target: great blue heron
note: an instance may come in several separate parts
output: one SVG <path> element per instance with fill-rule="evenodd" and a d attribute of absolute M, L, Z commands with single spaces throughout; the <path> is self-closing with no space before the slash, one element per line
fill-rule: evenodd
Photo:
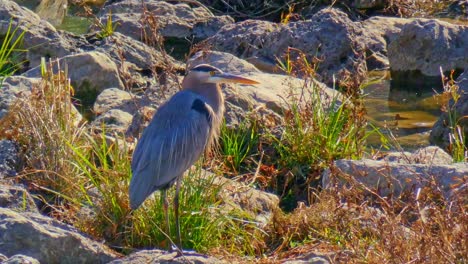
<path fill-rule="evenodd" d="M 259 84 L 256 81 L 224 72 L 217 68 L 206 64 L 201 64 L 191 69 L 185 77 L 182 83 L 182 89 L 173 96 L 158 109 L 149 125 L 144 131 L 138 143 L 134 152 L 131 165 L 133 174 L 129 189 L 130 205 L 133 210 L 137 209 L 154 191 L 161 190 L 166 224 L 166 232 L 169 237 L 168 204 L 166 191 L 176 182 L 176 191 L 173 203 L 176 223 L 177 246 L 181 250 L 181 241 L 178 209 L 179 205 L 179 192 L 183 173 L 195 163 L 206 149 L 210 148 L 217 139 L 224 112 L 224 100 L 219 83 L 226 83 Z"/>

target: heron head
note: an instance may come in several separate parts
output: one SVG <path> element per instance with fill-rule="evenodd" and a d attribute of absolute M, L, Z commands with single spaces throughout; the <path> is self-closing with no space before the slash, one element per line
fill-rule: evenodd
<path fill-rule="evenodd" d="M 259 84 L 259 82 L 237 75 L 226 73 L 215 67 L 207 64 L 201 64 L 194 67 L 189 71 L 188 75 L 192 75 L 198 80 L 202 83 L 231 83 L 252 84 Z"/>

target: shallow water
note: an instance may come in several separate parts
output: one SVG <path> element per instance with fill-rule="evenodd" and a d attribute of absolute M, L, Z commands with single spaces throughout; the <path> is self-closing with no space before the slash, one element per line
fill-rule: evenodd
<path fill-rule="evenodd" d="M 387 135 L 393 134 L 397 140 L 398 144 L 405 149 L 414 149 L 420 147 L 429 145 L 429 136 L 430 130 L 441 113 L 441 97 L 437 95 L 436 91 L 440 91 L 441 88 L 436 85 L 432 87 L 395 87 L 390 79 L 383 79 L 364 88 L 365 100 L 365 104 L 369 120 L 375 125 L 380 128 L 383 133 Z M 368 141 L 372 145 L 377 145 L 379 141 L 379 137 L 375 136 Z M 389 73 L 381 73 L 383 76 Z"/>

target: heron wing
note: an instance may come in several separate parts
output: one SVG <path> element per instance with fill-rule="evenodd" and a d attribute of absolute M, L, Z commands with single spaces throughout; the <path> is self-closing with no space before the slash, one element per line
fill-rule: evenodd
<path fill-rule="evenodd" d="M 190 91 L 182 91 L 177 93 L 168 101 L 158 109 L 149 125 L 144 131 L 138 143 L 133 155 L 132 162 L 132 177 L 129 190 L 131 207 L 134 209 L 140 206 L 143 201 L 154 191 L 170 187 L 174 182 L 180 176 L 199 159 L 205 148 L 211 132 L 211 118 L 213 115 L 213 111 L 209 105 L 205 103 L 204 98 Z"/>

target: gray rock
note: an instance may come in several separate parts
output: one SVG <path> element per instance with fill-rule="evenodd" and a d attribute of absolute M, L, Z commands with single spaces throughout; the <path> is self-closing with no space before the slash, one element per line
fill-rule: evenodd
<path fill-rule="evenodd" d="M 162 36 L 168 38 L 168 37 L 182 39 L 195 37 L 196 38 L 205 38 L 214 34 L 224 25 L 235 22 L 228 16 L 215 17 L 210 11 L 201 7 L 193 8 L 186 4 L 174 4 L 161 1 L 150 1 L 144 3 L 150 15 L 157 19 L 157 28 Z M 127 0 L 115 3 L 106 6 L 100 13 L 102 23 L 105 24 L 108 18 L 108 15 L 111 11 L 113 23 L 119 24 L 115 30 L 133 38 L 139 40 L 143 40 L 146 36 L 141 32 L 146 32 L 151 35 L 151 27 L 148 26 L 149 23 L 143 22 L 144 28 L 142 25 L 141 19 L 144 11 L 140 1 L 136 0 Z"/>
<path fill-rule="evenodd" d="M 114 88 L 123 89 L 125 88 L 120 78 L 118 69 L 115 63 L 104 53 L 91 51 L 92 52 L 85 52 L 62 57 L 59 61 L 61 70 L 69 69 L 68 74 L 76 93 L 100 92 L 108 88 Z M 28 77 L 41 77 L 40 67 L 37 67 L 28 71 L 24 75 Z"/>
<path fill-rule="evenodd" d="M 4 264 L 40 264 L 40 263 L 37 259 L 27 256 L 19 254 L 17 254 L 2 262 Z"/>
<path fill-rule="evenodd" d="M 170 69 L 180 70 L 184 69 L 184 65 L 177 61 L 172 57 L 170 55 L 161 53 L 158 49 L 151 47 L 140 41 L 136 41 L 132 38 L 124 35 L 119 32 L 115 32 L 112 36 L 93 43 L 96 47 L 94 50 L 107 54 L 121 70 L 120 71 L 121 77 L 125 82 L 126 87 L 131 88 L 146 88 L 147 82 L 153 82 L 154 78 L 160 76 L 152 76 L 148 73 L 159 72 L 164 72 Z"/>
<path fill-rule="evenodd" d="M 269 223 L 275 212 L 280 212 L 279 203 L 279 199 L 276 195 L 262 191 L 227 178 L 214 175 L 205 170 L 201 177 L 208 178 L 213 177 L 213 184 L 216 185 L 222 186 L 219 196 L 223 202 L 220 206 L 225 210 L 228 211 L 234 210 L 244 212 L 254 219 L 261 225 L 264 226 Z"/>
<path fill-rule="evenodd" d="M 7 208 L 11 209 L 18 212 L 21 211 L 25 211 L 39 213 L 36 205 L 32 197 L 27 190 L 20 186 L 15 186 L 0 184 L 0 207 Z"/>
<path fill-rule="evenodd" d="M 8 110 L 12 105 L 16 103 L 19 98 L 24 98 L 29 96 L 31 92 L 31 88 L 35 85 L 39 85 L 41 79 L 37 78 L 29 78 L 22 76 L 12 76 L 5 79 L 2 84 L 2 91 L 0 94 L 0 119 L 7 114 Z"/>
<path fill-rule="evenodd" d="M 43 19 L 47 20 L 48 21 L 52 24 L 56 26 L 62 24 L 64 18 L 67 13 L 68 7 L 68 1 L 66 0 L 52 0 L 54 1 L 46 0 L 42 0 L 36 9 L 36 13 Z"/>
<path fill-rule="evenodd" d="M 356 0 L 354 1 L 353 2 L 353 6 L 358 9 L 380 9 L 384 7 L 385 7 L 386 2 L 383 0 Z"/>
<path fill-rule="evenodd" d="M 415 19 L 409 23 L 405 24 L 396 38 L 388 44 L 388 56 L 390 63 L 392 72 L 413 71 L 418 71 L 427 76 L 440 76 L 440 67 L 445 71 L 449 71 L 453 69 L 468 69 L 468 27 L 449 23 L 433 19 Z"/>
<path fill-rule="evenodd" d="M 386 155 L 383 160 L 388 162 L 392 162 L 404 164 L 416 164 L 439 165 L 445 165 L 452 164 L 453 160 L 451 156 L 441 148 L 434 146 L 430 146 L 422 148 L 416 150 L 412 153 L 404 151 L 396 152 L 391 152 Z"/>
<path fill-rule="evenodd" d="M 0 252 L 9 256 L 17 254 L 25 255 L 36 259 L 42 263 L 106 263 L 116 258 L 117 254 L 113 252 L 105 246 L 82 235 L 73 228 L 48 217 L 33 213 L 18 213 L 6 208 L 0 208 Z"/>
<path fill-rule="evenodd" d="M 452 164 L 453 158 L 446 152 L 442 149 L 438 147 L 434 146 L 427 146 L 429 147 L 422 148 L 415 151 L 410 157 L 411 161 L 414 163 L 424 164 L 431 165 L 445 165 Z"/>
<path fill-rule="evenodd" d="M 464 139 L 468 138 L 468 118 L 466 118 L 468 115 L 468 69 L 464 73 L 457 78 L 456 83 L 458 86 L 458 92 L 460 95 L 460 97 L 456 103 L 452 100 L 449 103 L 449 109 L 453 110 L 453 112 L 457 118 L 458 124 L 464 132 Z M 439 118 L 433 126 L 431 131 L 429 140 L 433 144 L 435 144 L 445 149 L 449 148 L 450 144 L 453 140 L 453 135 L 452 130 L 447 112 L 444 112 Z"/>
<path fill-rule="evenodd" d="M 184 256 L 177 256 L 177 252 L 170 253 L 165 251 L 159 250 L 144 250 L 131 254 L 124 258 L 119 259 L 111 262 L 108 264 L 132 264 L 149 263 L 180 264 L 190 263 L 203 264 L 215 264 L 219 263 L 222 264 L 227 262 L 216 258 L 196 253 L 188 252 L 184 252 Z"/>
<path fill-rule="evenodd" d="M 382 17 L 376 16 L 357 23 L 360 23 L 363 29 L 362 35 L 357 36 L 360 42 L 365 43 L 366 47 L 366 62 L 368 70 L 376 70 L 389 69 L 390 65 L 388 58 L 388 49 L 387 51 L 388 44 L 397 38 L 403 26 L 411 21 L 410 19 L 387 17 Z"/>
<path fill-rule="evenodd" d="M 94 102 L 93 110 L 95 114 L 99 115 L 108 111 L 112 109 L 118 109 L 133 114 L 136 110 L 136 102 L 139 98 L 124 90 L 113 88 L 109 88 L 101 92 L 96 99 L 95 104 Z"/>
<path fill-rule="evenodd" d="M 285 25 L 259 20 L 248 20 L 234 24 L 224 26 L 217 34 L 207 40 L 214 49 L 231 53 L 242 58 L 247 58 L 255 56 L 262 57 L 272 61 L 279 59 L 283 60 L 285 55 L 288 50 L 293 61 L 300 57 L 296 50 L 304 52 L 311 61 L 314 56 L 321 59 L 317 72 L 318 79 L 331 86 L 335 80 L 341 80 L 344 75 L 352 74 L 353 80 L 362 81 L 366 72 L 365 53 L 365 44 L 359 41 L 358 36 L 363 34 L 362 26 L 358 23 L 352 22 L 345 13 L 333 8 L 318 11 L 310 20 L 289 23 Z"/>
<path fill-rule="evenodd" d="M 18 152 L 18 147 L 15 142 L 8 140 L 0 140 L 0 179 L 7 177 L 16 176 L 17 171 L 19 166 L 20 160 Z"/>
<path fill-rule="evenodd" d="M 126 131 L 132 122 L 133 116 L 127 112 L 117 109 L 112 109 L 97 117 L 92 123 L 93 126 L 97 128 L 101 128 L 104 123 L 106 132 L 120 132 L 122 133 Z"/>
<path fill-rule="evenodd" d="M 325 171 L 322 176 L 322 183 L 324 188 L 328 188 L 335 184 L 342 185 L 346 184 L 346 179 L 351 178 L 382 196 L 393 196 L 398 197 L 401 193 L 420 188 L 433 183 L 440 189 L 445 197 L 449 198 L 455 190 L 456 186 L 460 186 L 464 178 L 468 173 L 468 163 L 460 163 L 449 165 L 402 164 L 389 162 L 364 159 L 365 160 L 339 160 L 334 162 L 334 169 Z"/>
<path fill-rule="evenodd" d="M 59 32 L 48 22 L 42 19 L 32 11 L 20 6 L 12 1 L 0 1 L 0 35 L 5 35 L 11 19 L 13 22 L 13 27 L 19 26 L 19 32 L 26 31 L 23 42 L 24 46 L 22 48 L 27 50 L 25 59 L 29 62 L 29 67 L 35 67 L 40 65 L 41 57 L 50 58 L 62 57 L 70 54 L 79 51 L 74 44 L 73 40 L 66 35 Z"/>

